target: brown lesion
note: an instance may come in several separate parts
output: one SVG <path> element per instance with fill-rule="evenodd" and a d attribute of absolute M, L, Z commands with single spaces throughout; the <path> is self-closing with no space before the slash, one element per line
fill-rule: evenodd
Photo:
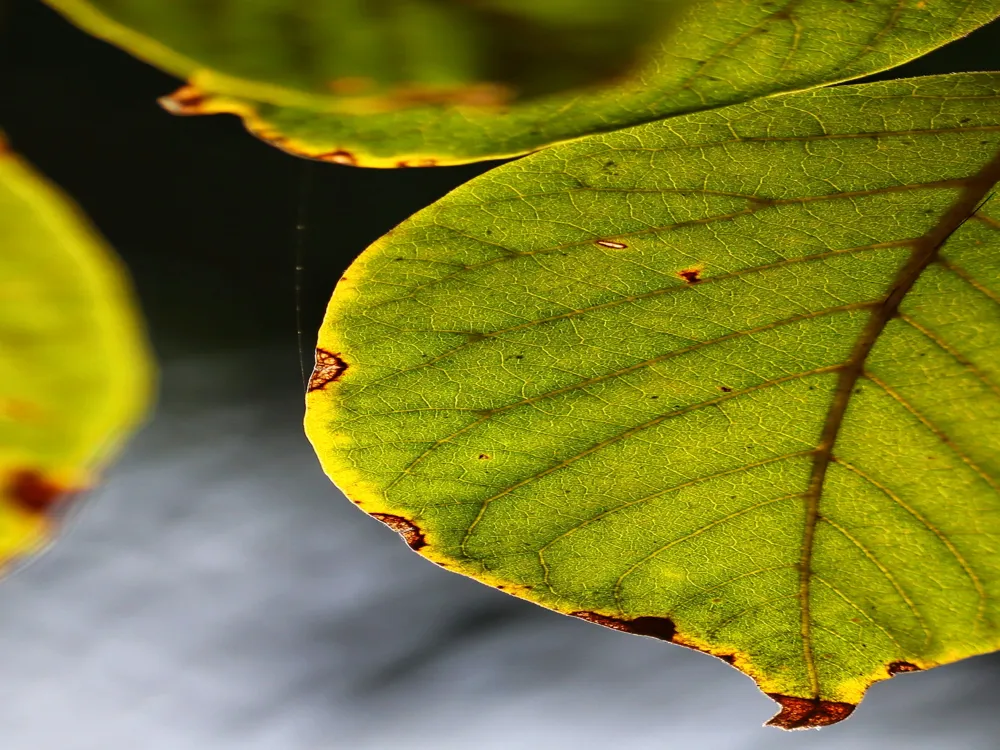
<path fill-rule="evenodd" d="M 737 655 L 727 652 L 716 652 L 708 650 L 679 634 L 676 626 L 671 618 L 660 616 L 642 616 L 634 618 L 626 618 L 604 615 L 588 611 L 574 611 L 570 615 L 608 628 L 632 634 L 654 638 L 698 651 L 720 659 L 731 665 L 735 665 Z"/>
<path fill-rule="evenodd" d="M 677 633 L 676 626 L 670 618 L 662 617 L 645 616 L 631 619 L 614 617 L 587 611 L 574 611 L 570 615 L 609 628 L 637 635 L 647 636 L 672 643 Z"/>
<path fill-rule="evenodd" d="M 921 667 L 906 661 L 896 661 L 887 665 L 888 674 L 891 676 L 901 673 L 921 671 Z"/>
<path fill-rule="evenodd" d="M 317 348 L 315 354 L 315 365 L 307 386 L 307 391 L 312 392 L 324 389 L 329 383 L 338 381 L 349 366 L 339 354 L 325 349 Z"/>
<path fill-rule="evenodd" d="M 180 115 L 196 115 L 205 113 L 206 94 L 192 84 L 186 84 L 170 95 L 162 97 L 158 100 L 161 106 L 173 114 Z"/>
<path fill-rule="evenodd" d="M 766 694 L 782 706 L 778 714 L 768 721 L 767 725 L 789 730 L 817 728 L 837 723 L 849 717 L 856 707 L 855 704 L 811 698 L 805 698 L 772 693 Z"/>
<path fill-rule="evenodd" d="M 417 551 L 427 546 L 427 542 L 423 533 L 414 523 L 398 515 L 379 513 L 371 513 L 372 517 L 380 521 L 387 526 L 400 535 L 412 550 Z"/>
<path fill-rule="evenodd" d="M 42 472 L 35 469 L 21 469 L 10 474 L 4 487 L 3 496 L 16 507 L 22 511 L 34 515 L 48 515 L 62 505 L 72 492 L 69 488 L 46 477 Z"/>
<path fill-rule="evenodd" d="M 395 168 L 401 168 L 426 167 L 433 167 L 438 166 L 438 159 L 428 157 L 426 158 L 421 158 L 396 161 Z"/>
<path fill-rule="evenodd" d="M 317 154 L 311 154 L 304 152 L 297 152 L 301 155 L 320 161 L 348 166 L 358 166 L 359 162 L 356 156 L 350 151 L 343 149 L 336 150 Z M 287 149 L 287 146 L 283 146 Z"/>
<path fill-rule="evenodd" d="M 698 283 L 702 280 L 701 277 L 702 269 L 694 267 L 696 268 L 692 268 L 684 269 L 678 272 L 678 276 L 684 280 L 687 284 L 692 285 Z"/>

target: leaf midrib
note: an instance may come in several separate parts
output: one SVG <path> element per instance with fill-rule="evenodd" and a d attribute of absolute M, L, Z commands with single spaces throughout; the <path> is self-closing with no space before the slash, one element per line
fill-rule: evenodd
<path fill-rule="evenodd" d="M 978 206 L 1000 179 L 1000 151 L 979 172 L 963 180 L 959 196 L 930 231 L 914 241 L 910 258 L 897 275 L 882 301 L 872 309 L 868 322 L 860 333 L 850 356 L 838 371 L 834 397 L 828 410 L 813 459 L 809 485 L 804 497 L 806 504 L 806 518 L 799 568 L 800 627 L 803 643 L 803 651 L 812 698 L 817 700 L 822 697 L 811 635 L 810 592 L 815 531 L 820 515 L 820 507 L 827 471 L 833 458 L 833 451 L 857 382 L 863 374 L 866 361 L 889 321 L 898 315 L 900 304 L 926 269 L 937 257 L 942 246 L 963 223 L 975 214 Z"/>

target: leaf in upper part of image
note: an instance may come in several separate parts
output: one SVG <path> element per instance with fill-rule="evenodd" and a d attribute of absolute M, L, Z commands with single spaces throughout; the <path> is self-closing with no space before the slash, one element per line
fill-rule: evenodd
<path fill-rule="evenodd" d="M 149 397 L 151 368 L 138 314 L 119 263 L 70 202 L 0 143 L 0 574 L 8 572 L 12 564 L 43 549 L 57 531 L 60 517 L 72 495 L 89 488 L 143 414 Z"/>
<path fill-rule="evenodd" d="M 337 163 L 377 167 L 434 166 L 514 156 L 554 143 L 675 115 L 859 77 L 906 62 L 982 26 L 1000 14 L 1000 0 L 781 0 L 758 2 L 736 0 L 617 0 L 613 3 L 596 0 L 483 0 L 477 3 L 404 0 L 304 3 L 300 0 L 237 3 L 148 0 L 46 0 L 79 26 L 190 82 L 162 103 L 178 114 L 237 113 L 254 134 L 291 153 Z M 659 32 L 644 65 L 602 84 L 606 61 L 632 60 L 649 40 L 642 32 Z M 545 91 L 571 86 L 574 90 L 519 100 L 510 98 L 515 88 L 533 90 L 514 74 L 547 77 L 533 87 Z M 580 89 L 587 77 L 599 83 Z"/>
<path fill-rule="evenodd" d="M 688 115 L 554 147 L 479 176 L 395 229 L 363 253 L 338 284 L 319 337 L 318 363 L 307 396 L 307 432 L 327 472 L 357 505 L 404 535 L 412 548 L 436 563 L 552 609 L 617 629 L 682 644 L 726 659 L 783 706 L 772 723 L 785 728 L 822 726 L 847 717 L 873 682 L 998 649 L 1000 633 L 1000 198 L 990 197 L 1000 174 L 1000 74 L 962 74 L 819 90 Z"/>

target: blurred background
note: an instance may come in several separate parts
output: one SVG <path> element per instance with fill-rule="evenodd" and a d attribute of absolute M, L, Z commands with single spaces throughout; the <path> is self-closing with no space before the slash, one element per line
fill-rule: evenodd
<path fill-rule="evenodd" d="M 574 748 L 927 748 L 995 749 L 1000 741 L 1000 656 L 987 656 L 878 684 L 848 723 L 820 731 L 789 734 L 760 726 L 777 708 L 741 674 L 709 656 L 562 617 L 440 569 L 411 553 L 396 535 L 349 504 L 323 476 L 301 431 L 302 384 L 295 322 L 299 308 L 309 369 L 314 336 L 335 281 L 354 257 L 392 226 L 492 165 L 425 170 L 362 170 L 295 159 L 252 138 L 233 117 L 181 118 L 168 115 L 154 102 L 179 82 L 76 30 L 35 0 L 11 0 L 0 18 L 0 121 L 15 148 L 77 200 L 130 267 L 162 367 L 161 399 L 155 416 L 50 552 L 0 585 L 0 750 L 252 750 Z M 997 68 L 1000 24 L 995 24 L 884 77 Z M 296 259 L 305 267 L 296 294 Z"/>

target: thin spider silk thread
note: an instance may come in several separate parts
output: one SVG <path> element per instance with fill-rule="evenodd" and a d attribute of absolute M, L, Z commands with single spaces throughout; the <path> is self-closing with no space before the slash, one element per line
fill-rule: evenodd
<path fill-rule="evenodd" d="M 303 391 L 308 387 L 307 371 L 312 369 L 307 364 L 304 343 L 303 316 L 302 309 L 306 247 L 306 238 L 309 199 L 312 191 L 312 162 L 303 159 L 299 178 L 297 211 L 293 249 L 294 262 L 293 279 L 295 306 L 295 315 L 296 337 Z"/>

